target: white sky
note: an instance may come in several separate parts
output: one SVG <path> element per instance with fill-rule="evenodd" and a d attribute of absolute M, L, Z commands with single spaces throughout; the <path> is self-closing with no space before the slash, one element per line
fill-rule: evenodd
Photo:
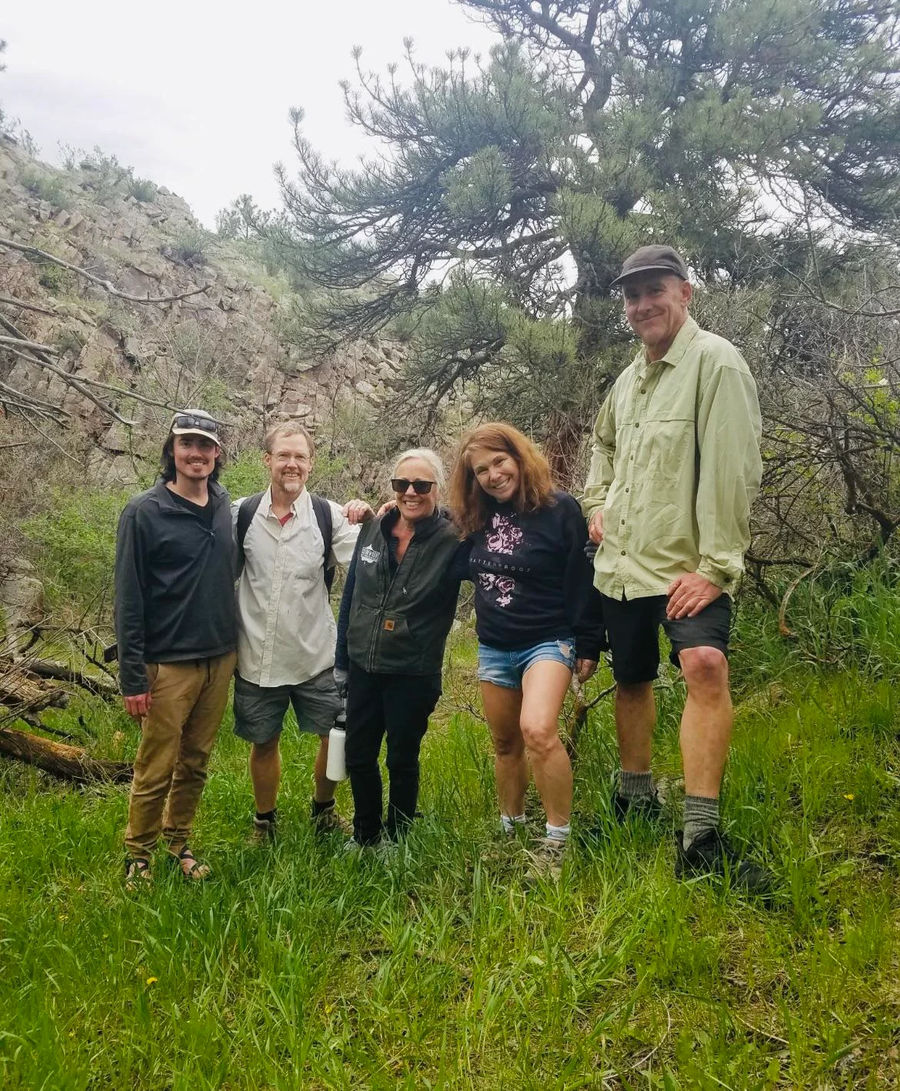
<path fill-rule="evenodd" d="M 0 106 L 32 133 L 45 161 L 59 162 L 59 144 L 90 150 L 97 145 L 137 172 L 183 196 L 203 222 L 212 227 L 215 213 L 240 193 L 249 191 L 264 209 L 280 204 L 271 168 L 277 160 L 294 165 L 288 109 L 295 105 L 305 109 L 305 133 L 321 153 L 348 163 L 367 150 L 363 137 L 345 118 L 339 80 L 354 78 L 353 45 L 363 46 L 363 68 L 383 72 L 388 61 L 403 61 L 403 37 L 413 37 L 417 59 L 427 64 L 444 64 L 447 50 L 462 45 L 485 54 L 496 39 L 449 0 L 332 0 L 325 2 L 162 0 L 146 3 L 117 0 L 6 0 L 0 19 L 0 38 L 7 40 L 6 71 L 0 74 Z"/>

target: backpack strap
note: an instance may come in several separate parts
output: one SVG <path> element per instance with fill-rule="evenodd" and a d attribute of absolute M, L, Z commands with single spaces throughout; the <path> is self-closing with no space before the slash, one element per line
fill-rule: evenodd
<path fill-rule="evenodd" d="M 324 555 L 323 562 L 326 591 L 330 594 L 335 574 L 335 565 L 329 565 L 333 534 L 333 524 L 331 507 L 328 501 L 320 495 L 309 493 L 316 519 L 324 544 Z"/>
<path fill-rule="evenodd" d="M 259 507 L 264 491 L 247 497 L 242 501 L 238 510 L 236 525 L 237 568 L 239 573 L 243 570 L 245 557 L 244 548 L 244 543 L 248 529 Z"/>

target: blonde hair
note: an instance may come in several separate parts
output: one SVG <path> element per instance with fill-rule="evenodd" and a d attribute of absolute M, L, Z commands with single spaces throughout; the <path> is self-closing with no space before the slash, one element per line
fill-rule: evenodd
<path fill-rule="evenodd" d="M 392 478 L 397 476 L 400 465 L 404 462 L 411 459 L 419 459 L 427 463 L 432 469 L 438 489 L 442 491 L 445 485 L 445 470 L 440 457 L 433 449 L 421 447 L 406 450 L 396 458 L 391 475 Z"/>
<path fill-rule="evenodd" d="M 284 421 L 270 427 L 265 434 L 264 443 L 264 448 L 267 453 L 271 454 L 278 439 L 299 435 L 306 439 L 309 450 L 310 460 L 315 456 L 315 442 L 309 430 L 302 424 L 296 421 Z"/>

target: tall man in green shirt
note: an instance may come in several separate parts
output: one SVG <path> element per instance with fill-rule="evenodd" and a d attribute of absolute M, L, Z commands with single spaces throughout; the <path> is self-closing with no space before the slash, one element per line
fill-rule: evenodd
<path fill-rule="evenodd" d="M 620 821 L 630 812 L 655 817 L 660 807 L 650 771 L 652 737 L 656 716 L 652 683 L 659 669 L 658 630 L 661 623 L 672 646 L 672 662 L 681 668 L 688 692 L 679 733 L 685 777 L 684 831 L 677 839 L 676 875 L 729 873 L 732 882 L 756 893 L 768 889 L 769 877 L 762 869 L 740 858 L 719 831 L 718 798 L 731 736 L 733 718 L 727 656 L 732 592 L 738 583 L 749 538 L 749 508 L 760 486 L 760 414 L 755 384 L 744 359 L 729 341 L 701 329 L 687 311 L 693 293 L 684 261 L 671 246 L 643 246 L 627 258 L 614 285 L 622 286 L 626 319 L 643 344 L 635 359 L 621 374 L 600 411 L 594 428 L 592 461 L 582 502 L 592 541 L 596 543 L 595 584 L 601 593 L 617 685 L 615 711 L 621 767 L 613 806 Z"/>

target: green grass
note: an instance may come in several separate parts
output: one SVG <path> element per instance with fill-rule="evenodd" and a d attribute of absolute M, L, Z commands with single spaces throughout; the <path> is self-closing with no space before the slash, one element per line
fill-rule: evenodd
<path fill-rule="evenodd" d="M 215 867 L 214 881 L 189 888 L 159 858 L 154 888 L 133 896 L 122 892 L 120 860 L 127 796 L 123 789 L 71 790 L 21 766 L 0 766 L 0 1086 L 11 1089 L 392 1088 L 881 1088 L 896 1086 L 900 1067 L 900 768 L 898 659 L 889 624 L 869 624 L 877 612 L 896 618 L 895 596 L 873 594 L 856 606 L 855 630 L 865 623 L 882 640 L 865 669 L 822 670 L 801 647 L 776 637 L 773 619 L 743 609 L 735 644 L 734 671 L 738 718 L 723 804 L 735 838 L 754 844 L 778 877 L 782 898 L 768 910 L 703 882 L 675 883 L 671 835 L 613 826 L 607 805 L 614 758 L 610 702 L 603 700 L 583 733 L 575 796 L 579 813 L 598 817 L 607 836 L 572 850 L 560 883 L 529 883 L 516 855 L 489 865 L 480 856 L 496 837 L 493 780 L 487 730 L 473 713 L 452 708 L 474 698 L 472 646 L 465 632 L 456 638 L 444 701 L 423 749 L 422 819 L 397 860 L 347 858 L 334 841 L 317 841 L 307 821 L 314 742 L 285 733 L 281 841 L 273 852 L 247 846 L 250 805 L 245 748 L 224 723 L 198 820 L 195 845 Z M 137 731 L 121 713 L 75 704 L 57 722 L 83 714 L 97 735 L 93 752 L 112 757 L 133 753 Z M 678 775 L 677 722 L 683 693 L 669 675 L 658 690 L 661 713 L 655 767 L 672 782 Z M 349 792 L 343 785 L 338 806 L 349 815 Z"/>

